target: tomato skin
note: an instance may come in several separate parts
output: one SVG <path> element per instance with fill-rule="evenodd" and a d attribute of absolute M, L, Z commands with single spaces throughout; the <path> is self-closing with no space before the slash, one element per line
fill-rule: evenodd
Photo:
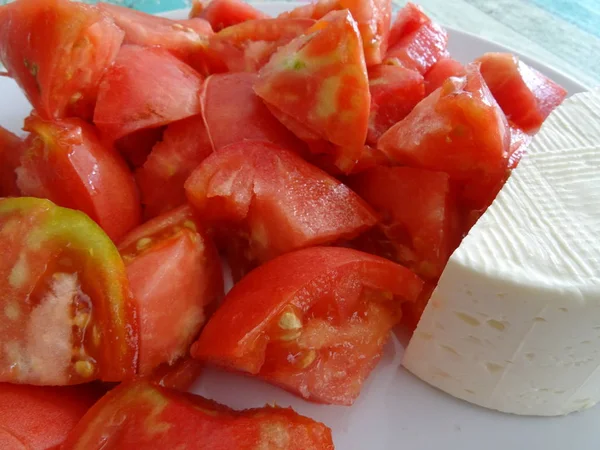
<path fill-rule="evenodd" d="M 514 55 L 507 53 L 487 53 L 477 60 L 481 65 L 481 73 L 494 97 L 508 118 L 517 126 L 527 132 L 535 132 L 551 112 L 562 103 L 567 94 L 566 90 L 533 68 L 521 61 Z"/>
<path fill-rule="evenodd" d="M 190 18 L 201 18 L 207 20 L 210 24 L 216 33 L 228 27 L 248 21 L 269 18 L 269 16 L 241 0 L 212 0 L 209 2 L 198 0 L 194 0 L 190 14 Z"/>
<path fill-rule="evenodd" d="M 17 183 L 23 195 L 47 198 L 61 206 L 83 211 L 101 226 L 112 239 L 117 241 L 140 222 L 141 211 L 139 197 L 135 182 L 124 161 L 113 149 L 103 144 L 99 139 L 93 127 L 79 119 L 69 119 L 48 121 L 34 115 L 26 118 L 24 130 L 31 132 L 25 143 L 18 175 Z"/>
<path fill-rule="evenodd" d="M 183 206 L 150 221 L 132 231 L 118 247 L 125 262 L 131 289 L 138 304 L 140 330 L 139 375 L 150 376 L 156 368 L 164 363 L 172 365 L 187 354 L 189 347 L 198 334 L 205 320 L 205 307 L 220 300 L 224 294 L 223 280 L 219 256 L 210 239 L 205 235 L 190 208 Z"/>
<path fill-rule="evenodd" d="M 86 119 L 91 119 L 100 80 L 106 69 L 114 61 L 125 34 L 107 17 L 101 14 L 96 7 L 66 0 L 20 0 L 4 8 L 0 14 L 0 57 L 10 76 L 14 78 L 39 114 L 47 118 L 58 118 L 76 115 Z"/>
<path fill-rule="evenodd" d="M 23 144 L 22 140 L 11 132 L 0 126 L 0 197 L 9 196 L 19 196 L 21 193 L 17 185 L 17 176 L 15 170 L 19 167 Z"/>
<path fill-rule="evenodd" d="M 109 138 L 115 140 L 129 134 L 142 129 L 159 127 L 201 113 L 198 95 L 202 84 L 202 76 L 163 48 L 147 48 L 131 45 L 123 45 L 115 61 L 103 78 L 100 84 L 97 103 L 94 113 L 94 124 Z M 169 86 L 168 91 L 164 86 Z"/>
<path fill-rule="evenodd" d="M 443 85 L 444 81 L 450 77 L 461 77 L 466 76 L 466 72 L 464 66 L 459 62 L 449 57 L 443 57 L 437 61 L 425 75 L 425 94 L 428 95 Z"/>
<path fill-rule="evenodd" d="M 140 450 L 161 448 L 196 449 L 250 450 L 262 448 L 286 450 L 333 450 L 331 430 L 324 425 L 294 412 L 291 408 L 266 407 L 242 411 L 235 411 L 224 406 L 198 396 L 176 392 L 142 382 L 121 385 L 107 394 L 87 413 L 71 434 L 63 446 L 63 450 L 91 450 L 109 448 L 117 450 L 134 448 Z"/>
<path fill-rule="evenodd" d="M 188 199 L 205 223 L 214 229 L 218 240 L 229 253 L 229 258 L 236 279 L 250 268 L 277 256 L 295 249 L 353 238 L 376 223 L 376 219 L 367 204 L 341 183 L 289 151 L 265 142 L 247 141 L 231 145 L 212 154 L 200 164 L 187 181 L 185 186 Z"/>

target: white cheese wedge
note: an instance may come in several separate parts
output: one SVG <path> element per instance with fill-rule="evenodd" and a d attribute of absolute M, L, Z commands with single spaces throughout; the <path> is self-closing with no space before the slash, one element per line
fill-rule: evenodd
<path fill-rule="evenodd" d="M 454 396 L 485 407 L 515 414 L 552 416 L 561 415 L 591 407 L 600 400 L 600 90 L 571 97 L 550 116 L 534 140 L 529 151 L 495 201 L 452 256 L 407 348 L 402 365 L 428 383 Z"/>

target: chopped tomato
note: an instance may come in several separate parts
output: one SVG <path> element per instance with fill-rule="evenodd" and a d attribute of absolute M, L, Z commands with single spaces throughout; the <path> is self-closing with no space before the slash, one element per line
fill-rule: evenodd
<path fill-rule="evenodd" d="M 219 244 L 227 250 L 235 279 L 239 279 L 248 270 L 279 255 L 298 248 L 331 243 L 344 239 L 351 239 L 375 224 L 376 220 L 368 205 L 343 184 L 293 153 L 265 142 L 248 141 L 230 145 L 211 155 L 194 171 L 185 185 L 188 198 L 206 224 L 214 228 Z"/>
<path fill-rule="evenodd" d="M 389 129 L 378 142 L 378 148 L 395 164 L 446 172 L 452 180 L 465 184 L 460 200 L 470 208 L 477 209 L 487 207 L 505 179 L 507 170 L 510 133 L 505 117 L 487 88 L 478 70 L 477 65 L 469 65 L 467 69 L 467 76 L 460 78 L 450 78 L 444 82 L 443 86 L 420 102 L 406 118 Z"/>
<path fill-rule="evenodd" d="M 462 77 L 466 75 L 465 67 L 459 62 L 449 57 L 443 57 L 437 61 L 425 75 L 425 93 L 428 95 L 440 87 L 441 87 L 445 80 L 451 77 Z"/>
<path fill-rule="evenodd" d="M 193 0 L 193 4 L 190 16 L 192 18 L 201 18 L 207 20 L 210 24 L 216 33 L 228 27 L 248 21 L 269 18 L 269 16 L 243 1 L 239 0 L 213 0 L 209 1 L 197 0 Z"/>
<path fill-rule="evenodd" d="M 187 354 L 189 347 L 198 334 L 205 320 L 205 306 L 218 301 L 224 294 L 220 259 L 212 243 L 203 232 L 189 207 L 184 206 L 152 220 L 131 232 L 118 247 L 126 266 L 131 289 L 137 304 L 140 322 L 139 375 L 148 376 L 159 366 L 164 363 L 172 365 Z"/>
<path fill-rule="evenodd" d="M 303 33 L 316 22 L 310 19 L 260 19 L 240 23 L 224 29 L 210 39 L 210 47 L 215 54 L 219 55 L 226 65 L 229 71 L 236 72 L 255 72 L 267 63 L 271 56 L 279 47 L 288 43 Z"/>
<path fill-rule="evenodd" d="M 553 109 L 559 106 L 567 95 L 567 91 L 544 75 L 521 61 L 514 55 L 507 53 L 488 53 L 477 60 L 481 63 L 481 73 L 494 97 L 508 118 L 516 125 L 527 132 L 536 131 Z"/>
<path fill-rule="evenodd" d="M 378 139 L 393 125 L 406 117 L 410 112 L 424 97 L 424 85 L 423 76 L 416 71 L 405 68 L 399 65 L 379 65 L 369 69 L 369 84 L 371 96 L 371 106 L 369 120 L 369 128 L 367 138 L 369 144 L 376 145 Z"/>
<path fill-rule="evenodd" d="M 137 367 L 137 314 L 129 289 L 124 265 L 115 246 L 100 228 L 83 213 L 59 207 L 47 200 L 23 197 L 0 200 L 0 246 L 2 250 L 0 261 L 0 277 L 3 281 L 0 297 L 0 309 L 6 315 L 0 323 L 0 334 L 3 338 L 0 344 L 0 381 L 41 385 L 59 385 L 76 384 L 98 379 L 105 381 L 119 381 L 134 375 Z"/>
<path fill-rule="evenodd" d="M 228 145 L 245 140 L 259 140 L 271 142 L 276 145 L 299 152 L 303 150 L 303 144 L 287 129 L 276 120 L 253 90 L 253 86 L 257 80 L 257 75 L 250 73 L 213 74 L 206 80 L 201 95 L 202 112 L 210 141 L 214 150 L 218 150 Z"/>
<path fill-rule="evenodd" d="M 355 21 L 347 10 L 330 12 L 309 29 L 306 34 L 295 39 L 288 45 L 280 48 L 260 71 L 258 80 L 254 88 L 256 93 L 269 105 L 318 136 L 344 149 L 336 164 L 345 173 L 352 169 L 363 149 L 367 133 L 370 99 L 368 80 L 361 39 Z"/>
<path fill-rule="evenodd" d="M 114 146 L 129 164 L 130 167 L 135 168 L 141 167 L 146 161 L 153 148 L 163 137 L 166 127 L 152 128 L 142 129 L 122 137 L 114 142 Z"/>
<path fill-rule="evenodd" d="M 408 269 L 382 258 L 345 248 L 314 247 L 286 254 L 267 263 L 252 272 L 232 288 L 222 305 L 209 321 L 191 351 L 193 357 L 230 369 L 255 375 L 312 401 L 345 405 L 351 405 L 358 396 L 363 383 L 379 359 L 390 330 L 401 320 L 401 303 L 416 300 L 422 286 L 421 280 Z"/>
<path fill-rule="evenodd" d="M 94 124 L 111 139 L 116 139 L 142 129 L 159 127 L 200 113 L 200 107 L 198 95 L 202 84 L 202 78 L 197 72 L 164 49 L 158 48 L 147 48 L 131 45 L 125 45 L 121 49 L 113 65 L 107 72 L 101 82 L 94 117 Z"/>
<path fill-rule="evenodd" d="M 290 408 L 267 407 L 242 411 L 235 411 L 224 406 L 198 396 L 181 393 L 142 382 L 123 384 L 110 392 L 94 405 L 72 432 L 61 450 L 98 450 L 108 448 L 116 450 L 177 449 L 188 450 L 196 449 L 251 450 L 261 449 L 278 450 L 333 450 L 331 431 L 324 425 L 311 419 L 297 414 Z"/>
<path fill-rule="evenodd" d="M 64 441 L 69 433 L 92 405 L 102 396 L 103 392 L 100 386 L 92 385 L 61 387 L 46 387 L 0 383 L 0 416 L 2 424 L 0 428 L 0 448 L 7 450 L 44 450 L 58 448 Z"/>
<path fill-rule="evenodd" d="M 400 9 L 391 27 L 389 35 L 389 46 L 392 47 L 398 43 L 402 37 L 410 34 L 420 29 L 423 25 L 431 22 L 431 20 L 418 5 L 408 2 L 404 7 Z"/>
<path fill-rule="evenodd" d="M 402 318 L 402 324 L 406 326 L 409 330 L 414 332 L 427 305 L 431 296 L 437 285 L 437 279 L 433 282 L 426 282 L 421 293 L 415 302 L 409 302 L 403 303 L 402 308 L 403 315 Z"/>
<path fill-rule="evenodd" d="M 197 115 L 171 124 L 166 128 L 162 141 L 156 144 L 143 166 L 136 171 L 136 177 L 142 196 L 142 202 L 145 206 L 144 215 L 148 218 L 154 217 L 186 203 L 184 183 L 193 171 L 213 150 L 204 122 L 202 115 Z"/>
<path fill-rule="evenodd" d="M 91 118 L 97 95 L 99 82 L 106 69 L 114 61 L 125 34 L 108 18 L 95 7 L 66 0 L 19 0 L 2 8 L 0 15 L 0 61 L 4 63 L 10 76 L 15 79 L 31 103 L 41 116 L 50 118 L 76 115 L 86 119 Z"/>
<path fill-rule="evenodd" d="M 512 169 L 516 168 L 524 154 L 526 153 L 527 148 L 531 142 L 533 137 L 525 132 L 514 124 L 509 121 L 511 141 L 510 141 L 508 169 Z"/>
<path fill-rule="evenodd" d="M 17 184 L 17 176 L 15 171 L 20 164 L 20 160 L 23 146 L 23 141 L 18 137 L 4 128 L 0 126 L 0 197 L 9 196 L 18 196 L 21 194 Z"/>
<path fill-rule="evenodd" d="M 153 371 L 148 380 L 153 383 L 166 388 L 178 390 L 183 392 L 188 391 L 193 384 L 200 375 L 204 367 L 203 363 L 188 356 L 179 359 L 174 365 L 164 364 Z"/>
<path fill-rule="evenodd" d="M 25 143 L 20 167 L 17 171 L 18 175 L 18 185 L 23 195 L 49 199 L 61 206 L 80 210 L 84 212 L 100 225 L 113 240 L 117 241 L 140 222 L 141 217 L 139 196 L 133 177 L 122 158 L 111 148 L 103 144 L 99 139 L 93 127 L 79 119 L 70 119 L 47 121 L 33 115 L 25 120 L 25 130 L 31 132 Z"/>
<path fill-rule="evenodd" d="M 440 276 L 452 252 L 457 248 L 461 237 L 455 196 L 448 175 L 444 173 L 406 167 L 376 167 L 350 178 L 347 185 L 369 203 L 382 219 L 378 225 L 358 238 L 357 248 L 390 259 L 408 267 L 425 279 L 434 279 Z M 389 196 L 382 193 L 394 193 Z"/>

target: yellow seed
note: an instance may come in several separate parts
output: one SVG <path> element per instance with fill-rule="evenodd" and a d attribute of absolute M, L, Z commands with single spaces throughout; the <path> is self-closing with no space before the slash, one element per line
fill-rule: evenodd
<path fill-rule="evenodd" d="M 84 378 L 88 378 L 92 376 L 94 372 L 94 365 L 89 361 L 77 361 L 75 364 L 75 369 L 78 374 L 82 377 Z"/>
<path fill-rule="evenodd" d="M 304 369 L 311 365 L 316 359 L 317 355 L 316 351 L 311 349 L 304 353 L 301 357 L 296 360 L 296 366 L 301 369 Z"/>
<path fill-rule="evenodd" d="M 100 332 L 97 326 L 94 326 L 92 329 L 92 337 L 93 343 L 95 347 L 99 347 L 101 342 L 101 337 Z"/>
<path fill-rule="evenodd" d="M 83 312 L 77 312 L 74 317 L 73 322 L 75 326 L 81 329 L 85 328 L 88 324 L 90 320 L 90 316 L 89 313 Z"/>
<path fill-rule="evenodd" d="M 298 328 L 298 330 L 291 330 L 280 335 L 279 340 L 286 342 L 292 341 L 297 339 L 301 334 L 301 332 Z"/>
<path fill-rule="evenodd" d="M 5 315 L 9 320 L 13 321 L 17 320 L 20 316 L 20 312 L 21 313 L 19 304 L 16 302 L 10 302 L 5 306 L 4 311 Z"/>
<path fill-rule="evenodd" d="M 145 237 L 147 238 L 143 238 L 137 241 L 136 245 L 136 249 L 139 251 L 146 249 L 146 248 L 152 244 L 152 240 L 153 239 Z"/>
<path fill-rule="evenodd" d="M 296 330 L 302 328 L 302 322 L 297 315 L 290 311 L 285 311 L 281 316 L 279 320 L 279 327 L 285 330 Z"/>
<path fill-rule="evenodd" d="M 191 220 L 187 220 L 183 222 L 184 227 L 185 227 L 190 229 L 194 231 L 197 231 L 197 228 L 195 223 Z"/>

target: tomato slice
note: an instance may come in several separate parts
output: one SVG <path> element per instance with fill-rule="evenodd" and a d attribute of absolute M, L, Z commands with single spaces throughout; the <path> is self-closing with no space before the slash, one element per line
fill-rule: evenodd
<path fill-rule="evenodd" d="M 269 18 L 269 16 L 241 0 L 213 0 L 209 1 L 197 0 L 193 0 L 192 9 L 190 15 L 191 18 L 201 18 L 207 20 L 210 24 L 216 33 L 228 27 L 248 21 Z"/>
<path fill-rule="evenodd" d="M 445 80 L 451 77 L 462 77 L 466 75 L 465 67 L 459 62 L 449 57 L 443 57 L 437 61 L 425 75 L 425 93 L 428 95 L 440 87 L 441 87 Z"/>
<path fill-rule="evenodd" d="M 256 72 L 267 63 L 271 56 L 280 46 L 288 44 L 291 40 L 302 34 L 316 22 L 311 19 L 260 19 L 243 22 L 224 29 L 210 39 L 210 47 L 225 63 L 229 71 L 236 72 Z"/>
<path fill-rule="evenodd" d="M 142 129 L 122 137 L 114 142 L 114 146 L 117 150 L 126 160 L 131 168 L 137 168 L 143 166 L 155 145 L 163 139 L 163 135 L 167 126 L 162 127 Z"/>
<path fill-rule="evenodd" d="M 0 415 L 2 422 L 0 429 L 0 448 L 7 450 L 45 450 L 59 447 L 64 441 L 69 433 L 92 405 L 103 395 L 104 391 L 100 386 L 92 385 L 61 387 L 46 387 L 0 383 Z M 13 442 L 9 445 L 5 445 L 8 441 L 11 437 Z"/>
<path fill-rule="evenodd" d="M 198 96 L 202 83 L 202 77 L 193 69 L 162 48 L 147 48 L 131 45 L 126 45 L 121 48 L 113 66 L 107 71 L 100 85 L 97 104 L 94 114 L 94 124 L 111 139 L 116 139 L 142 129 L 159 127 L 200 113 L 200 105 Z"/>
<path fill-rule="evenodd" d="M 358 396 L 363 383 L 379 359 L 391 328 L 401 320 L 401 302 L 416 300 L 423 282 L 410 270 L 385 259 L 346 248 L 312 247 L 283 255 L 259 267 L 233 287 L 222 305 L 209 321 L 191 351 L 193 357 L 222 367 L 255 375 L 312 401 L 345 405 L 351 405 Z"/>
<path fill-rule="evenodd" d="M 119 381 L 134 375 L 137 367 L 137 314 L 129 289 L 125 268 L 117 249 L 103 231 L 83 213 L 59 207 L 47 200 L 21 197 L 0 200 L 0 244 L 3 251 L 0 261 L 0 276 L 4 281 L 0 296 L 0 305 L 5 314 L 5 320 L 0 321 L 0 333 L 3 337 L 0 347 L 0 381 L 45 385 L 59 385 L 76 384 L 97 379 L 105 381 Z"/>
<path fill-rule="evenodd" d="M 333 450 L 331 430 L 324 425 L 294 412 L 291 408 L 267 407 L 242 411 L 235 411 L 224 406 L 198 396 L 181 393 L 142 382 L 123 384 L 110 392 L 92 407 L 73 431 L 63 446 L 62 450 L 98 450 L 106 448 L 117 450 L 134 448 L 138 450 L 155 449 L 225 449 L 248 450 L 263 449 L 308 450 Z"/>
<path fill-rule="evenodd" d="M 514 124 L 509 121 L 511 141 L 510 142 L 508 168 L 512 170 L 517 167 L 521 159 L 526 152 L 527 148 L 531 142 L 533 138 L 531 135 L 526 133 Z"/>
<path fill-rule="evenodd" d="M 224 294 L 220 259 L 212 243 L 203 232 L 189 207 L 184 206 L 152 220 L 131 232 L 118 247 L 126 266 L 131 289 L 138 306 L 140 322 L 140 332 L 139 375 L 148 376 L 159 366 L 164 363 L 171 365 L 186 355 L 192 342 L 197 336 L 205 320 L 204 307 L 222 298 Z"/>
<path fill-rule="evenodd" d="M 216 74 L 209 77 L 205 82 L 201 95 L 202 112 L 208 133 L 213 149 L 217 150 L 231 144 L 246 140 L 258 140 L 271 142 L 276 145 L 301 153 L 304 145 L 287 129 L 276 120 L 253 90 L 253 86 L 257 80 L 257 75 L 250 73 L 231 73 L 229 74 Z"/>
<path fill-rule="evenodd" d="M 347 10 L 329 13 L 304 34 L 278 50 L 259 73 L 259 78 L 254 87 L 256 93 L 269 105 L 305 127 L 318 137 L 344 149 L 344 157 L 338 165 L 345 172 L 351 170 L 363 149 L 367 133 L 370 102 L 368 79 L 361 41 L 356 22 Z"/>
<path fill-rule="evenodd" d="M 538 71 L 521 61 L 514 55 L 507 53 L 488 53 L 477 60 L 481 63 L 481 73 L 494 97 L 508 118 L 519 127 L 527 132 L 532 132 L 537 130 L 552 110 L 559 106 L 567 95 L 567 91 L 556 83 Z"/>
<path fill-rule="evenodd" d="M 437 285 L 437 280 L 424 283 L 423 290 L 415 302 L 409 302 L 403 303 L 402 308 L 403 315 L 401 323 L 413 333 L 416 329 L 421 317 L 431 297 L 431 296 Z"/>
<path fill-rule="evenodd" d="M 416 71 L 405 68 L 399 65 L 380 65 L 369 68 L 369 84 L 371 96 L 371 106 L 369 120 L 369 126 L 367 138 L 367 143 L 375 145 L 380 137 L 393 125 L 405 118 L 424 97 L 424 85 L 423 76 Z"/>
<path fill-rule="evenodd" d="M 148 218 L 154 217 L 186 203 L 184 183 L 193 171 L 213 150 L 204 122 L 202 115 L 197 115 L 171 124 L 166 128 L 162 141 L 156 144 L 143 166 L 136 171 L 136 177 L 142 196 L 142 202 L 145 206 L 144 215 Z"/>
<path fill-rule="evenodd" d="M 23 146 L 23 141 L 11 132 L 0 126 L 0 197 L 9 196 L 17 196 L 21 195 L 20 191 L 17 184 L 17 176 L 15 170 L 19 167 Z"/>
<path fill-rule="evenodd" d="M 419 30 L 424 25 L 431 22 L 431 20 L 424 12 L 421 7 L 409 1 L 404 7 L 399 10 L 390 30 L 388 42 L 390 48 L 395 46 L 404 36 L 411 34 Z"/>
<path fill-rule="evenodd" d="M 228 253 L 235 279 L 239 279 L 247 270 L 279 255 L 295 249 L 353 238 L 375 224 L 376 219 L 367 204 L 339 181 L 306 162 L 294 153 L 264 142 L 247 141 L 231 145 L 209 156 L 192 174 L 185 185 L 188 198 L 206 224 L 214 228 L 217 239 Z"/>
<path fill-rule="evenodd" d="M 106 69 L 114 61 L 125 34 L 107 17 L 94 7 L 66 0 L 20 0 L 2 8 L 0 15 L 0 61 L 4 63 L 10 76 L 14 78 L 39 114 L 48 118 L 52 117 L 79 116 L 86 119 L 91 118 L 97 95 L 99 82 Z"/>
<path fill-rule="evenodd" d="M 153 371 L 148 380 L 152 383 L 166 388 L 178 390 L 183 392 L 187 392 L 200 375 L 204 367 L 203 363 L 187 356 L 180 359 L 172 365 L 167 364 L 163 364 Z"/>
<path fill-rule="evenodd" d="M 423 278 L 430 280 L 439 278 L 452 252 L 457 248 L 461 238 L 458 213 L 455 196 L 449 177 L 446 173 L 406 167 L 376 167 L 350 178 L 347 185 L 369 203 L 382 219 L 375 228 L 359 237 L 356 243 L 357 248 L 395 261 L 410 268 Z M 381 195 L 387 192 L 395 195 Z"/>
<path fill-rule="evenodd" d="M 26 119 L 24 129 L 32 133 L 26 140 L 18 175 L 18 185 L 23 195 L 49 199 L 61 206 L 83 211 L 101 226 L 114 241 L 118 240 L 139 223 L 141 217 L 139 196 L 133 177 L 122 158 L 111 148 L 103 144 L 99 139 L 93 127 L 79 119 L 70 119 L 47 121 L 34 115 Z"/>

